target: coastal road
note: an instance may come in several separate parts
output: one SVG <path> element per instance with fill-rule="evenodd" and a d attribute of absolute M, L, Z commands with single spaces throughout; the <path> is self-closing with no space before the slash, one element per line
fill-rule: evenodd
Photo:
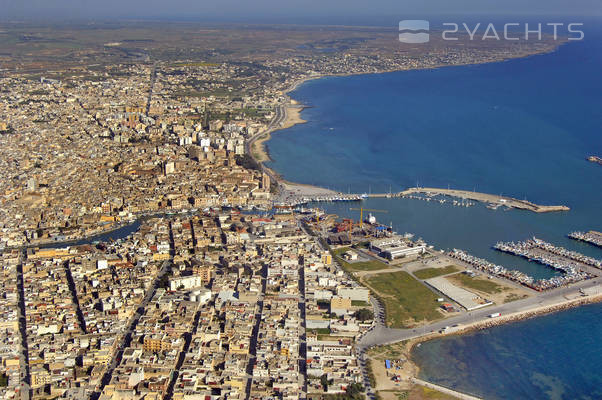
<path fill-rule="evenodd" d="M 253 156 L 252 152 L 252 148 L 255 141 L 264 135 L 268 134 L 272 132 L 277 129 L 283 123 L 287 116 L 287 112 L 285 107 L 281 105 L 276 107 L 274 119 L 273 117 L 265 130 L 258 133 L 254 135 L 247 140 L 245 144 L 245 150 L 247 154 Z"/>
<path fill-rule="evenodd" d="M 256 134 L 245 141 L 245 152 L 255 160 L 261 167 L 263 172 L 269 176 L 271 181 L 276 183 L 278 182 L 278 178 L 274 172 L 268 168 L 264 166 L 262 162 L 261 162 L 255 158 L 252 151 L 254 143 L 261 137 L 268 135 L 272 132 L 278 129 L 287 118 L 287 114 L 286 107 L 282 105 L 277 105 L 274 118 L 270 122 L 265 130 L 261 132 Z"/>
<path fill-rule="evenodd" d="M 477 310 L 412 329 L 399 329 L 389 328 L 380 323 L 371 331 L 362 337 L 358 344 L 360 348 L 364 349 L 372 346 L 388 344 L 405 340 L 417 338 L 436 332 L 447 326 L 460 325 L 460 329 L 464 325 L 493 320 L 487 316 L 499 312 L 503 317 L 509 314 L 536 311 L 540 308 L 557 305 L 569 299 L 578 298 L 581 290 L 597 291 L 597 293 L 602 293 L 602 287 L 598 281 L 600 278 L 581 282 L 565 287 L 541 293 L 531 297 L 509 303 Z"/>

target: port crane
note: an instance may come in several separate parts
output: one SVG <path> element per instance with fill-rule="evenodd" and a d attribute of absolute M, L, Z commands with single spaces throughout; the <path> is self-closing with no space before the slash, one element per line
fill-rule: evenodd
<path fill-rule="evenodd" d="M 361 207 L 362 208 L 350 208 L 350 210 L 355 211 L 360 211 L 360 219 L 359 226 L 361 230 L 363 227 L 363 213 L 364 211 L 373 212 L 384 213 L 388 213 L 388 211 L 387 210 L 369 209 Z"/>

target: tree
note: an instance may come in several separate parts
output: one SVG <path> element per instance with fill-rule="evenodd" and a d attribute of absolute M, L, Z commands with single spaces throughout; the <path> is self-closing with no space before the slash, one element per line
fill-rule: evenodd
<path fill-rule="evenodd" d="M 346 397 L 348 398 L 355 399 L 359 399 L 363 398 L 362 392 L 363 394 L 364 390 L 364 389 L 362 385 L 358 383 L 353 383 L 347 387 L 346 392 Z"/>
<path fill-rule="evenodd" d="M 354 317 L 360 321 L 363 322 L 367 320 L 370 320 L 374 318 L 374 315 L 372 311 L 368 309 L 364 308 L 362 308 L 354 313 Z"/>
<path fill-rule="evenodd" d="M 328 378 L 327 374 L 323 374 L 320 378 L 320 382 L 322 386 L 324 391 L 326 392 L 328 389 Z"/>
<path fill-rule="evenodd" d="M 259 163 L 251 156 L 249 154 L 248 154 L 241 155 L 236 155 L 235 157 L 237 165 L 243 166 L 244 168 L 254 170 L 261 171 L 261 167 Z"/>

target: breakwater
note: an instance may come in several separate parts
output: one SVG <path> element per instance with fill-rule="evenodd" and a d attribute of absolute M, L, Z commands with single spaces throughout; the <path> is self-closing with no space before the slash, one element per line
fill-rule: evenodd
<path fill-rule="evenodd" d="M 494 249 L 511 254 L 517 255 L 561 271 L 568 274 L 574 273 L 583 267 L 589 266 L 602 269 L 602 261 L 596 259 L 585 255 L 556 246 L 534 237 L 534 238 L 521 242 L 511 242 L 507 243 L 499 242 L 494 245 Z"/>
<path fill-rule="evenodd" d="M 494 264 L 484 259 L 476 257 L 468 253 L 458 249 L 454 249 L 446 254 L 451 257 L 464 262 L 477 269 L 486 273 L 518 283 L 534 290 L 541 291 L 553 289 L 565 286 L 569 284 L 581 281 L 592 277 L 592 275 L 578 269 L 567 270 L 567 272 L 560 276 L 556 276 L 546 279 L 542 279 L 536 280 L 532 277 L 520 271 L 508 269 L 502 266 Z"/>
<path fill-rule="evenodd" d="M 568 235 L 568 237 L 574 240 L 582 241 L 602 248 L 602 233 L 596 231 L 582 232 L 578 232 L 573 232 Z"/>
<path fill-rule="evenodd" d="M 569 211 L 570 207 L 563 205 L 540 205 L 524 200 L 499 195 L 495 195 L 470 191 L 450 189 L 419 187 L 413 187 L 396 194 L 399 197 L 405 197 L 414 194 L 420 193 L 432 196 L 439 195 L 454 197 L 462 199 L 484 202 L 488 203 L 493 206 L 504 206 L 512 208 L 521 209 L 539 213 Z M 372 197 L 383 196 L 389 195 L 372 195 Z"/>

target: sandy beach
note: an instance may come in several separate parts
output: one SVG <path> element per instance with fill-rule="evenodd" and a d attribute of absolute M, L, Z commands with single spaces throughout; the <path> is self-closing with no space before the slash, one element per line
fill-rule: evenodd
<path fill-rule="evenodd" d="M 265 144 L 271 137 L 271 133 L 280 130 L 289 128 L 295 125 L 307 122 L 301 118 L 300 114 L 304 107 L 297 105 L 295 101 L 291 101 L 291 105 L 287 105 L 283 107 L 284 117 L 281 124 L 273 129 L 269 129 L 259 135 L 257 139 L 253 143 L 251 151 L 252 151 L 252 155 L 257 161 L 262 163 L 270 160 Z"/>

